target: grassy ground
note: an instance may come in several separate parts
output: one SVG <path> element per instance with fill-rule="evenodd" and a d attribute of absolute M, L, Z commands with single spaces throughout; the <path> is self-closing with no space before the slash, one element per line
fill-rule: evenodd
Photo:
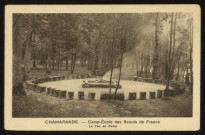
<path fill-rule="evenodd" d="M 27 96 L 23 97 L 13 96 L 13 117 L 71 117 L 192 117 L 192 97 L 187 92 L 179 96 L 171 97 L 167 99 L 160 99 L 140 100 L 118 101 L 95 101 L 71 100 L 67 100 L 63 98 L 58 98 L 50 96 L 45 95 L 41 93 L 37 93 L 33 91 L 26 90 Z"/>

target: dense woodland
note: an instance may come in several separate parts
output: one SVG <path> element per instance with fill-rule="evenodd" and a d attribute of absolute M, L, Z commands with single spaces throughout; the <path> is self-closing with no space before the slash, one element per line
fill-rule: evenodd
<path fill-rule="evenodd" d="M 73 75 L 77 64 L 90 70 L 90 72 L 95 73 L 95 70 L 99 70 L 103 72 L 112 71 L 114 67 L 121 69 L 123 61 L 123 55 L 126 53 L 131 53 L 135 55 L 136 72 L 133 76 L 135 75 L 143 77 L 151 77 L 154 79 L 160 79 L 162 78 L 168 80 L 167 89 L 169 89 L 169 80 L 181 81 L 190 85 L 190 93 L 192 93 L 193 81 L 192 60 L 193 32 L 193 21 L 192 14 L 188 13 L 137 13 L 133 14 L 129 13 L 115 14 L 74 14 L 13 14 L 13 86 L 17 86 L 22 83 L 23 75 L 29 76 L 31 70 L 35 70 L 37 68 L 45 69 L 45 71 L 50 71 L 53 69 L 66 70 Z"/>

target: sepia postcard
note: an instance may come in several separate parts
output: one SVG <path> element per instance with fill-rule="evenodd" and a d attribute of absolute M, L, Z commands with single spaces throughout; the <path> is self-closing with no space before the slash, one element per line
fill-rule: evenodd
<path fill-rule="evenodd" d="M 200 129 L 200 71 L 201 25 L 201 10 L 199 5 L 189 4 L 136 5 L 131 5 L 6 5 L 5 10 L 5 94 L 4 122 L 6 130 L 41 131 L 196 131 Z"/>

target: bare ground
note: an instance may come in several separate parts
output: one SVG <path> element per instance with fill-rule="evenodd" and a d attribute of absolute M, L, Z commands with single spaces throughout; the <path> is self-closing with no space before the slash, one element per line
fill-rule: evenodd
<path fill-rule="evenodd" d="M 27 96 L 23 97 L 13 96 L 13 102 L 12 111 L 13 117 L 26 117 L 30 118 L 35 117 L 42 117 L 40 118 L 47 117 L 192 117 L 192 96 L 186 92 L 181 95 L 173 97 L 169 97 L 166 99 L 155 99 L 143 100 L 113 101 L 98 101 L 76 100 L 69 100 L 62 98 L 58 98 L 46 95 L 32 91 L 26 89 Z"/>

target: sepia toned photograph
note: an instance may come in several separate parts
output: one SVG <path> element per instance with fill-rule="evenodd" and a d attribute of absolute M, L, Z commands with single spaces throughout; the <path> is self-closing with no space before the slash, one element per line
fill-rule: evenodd
<path fill-rule="evenodd" d="M 85 123 L 89 125 L 90 130 L 103 127 L 104 126 L 99 124 L 105 124 L 108 130 L 120 127 L 109 121 L 109 118 L 124 118 L 118 123 L 125 124 L 136 124 L 140 122 L 136 118 L 147 118 L 143 121 L 147 124 L 159 124 L 161 120 L 149 120 L 149 118 L 193 118 L 194 112 L 193 102 L 195 90 L 200 92 L 200 89 L 194 89 L 194 74 L 199 73 L 193 69 L 199 66 L 194 64 L 194 56 L 201 54 L 193 51 L 194 46 L 201 47 L 194 44 L 194 24 L 195 20 L 193 11 L 168 11 L 164 10 L 159 12 L 155 11 L 151 12 L 92 12 L 88 13 L 82 12 L 53 12 L 49 13 L 41 12 L 15 12 L 11 14 L 11 49 L 11 73 L 12 89 L 10 91 L 11 119 L 18 118 L 50 118 L 43 124 L 49 124 L 70 123 L 74 124 Z M 80 122 L 74 118 L 84 118 L 89 119 Z M 106 120 L 92 120 L 92 118 L 106 118 Z M 52 118 L 62 118 L 59 120 L 52 120 Z M 63 120 L 67 118 L 72 120 Z"/>

